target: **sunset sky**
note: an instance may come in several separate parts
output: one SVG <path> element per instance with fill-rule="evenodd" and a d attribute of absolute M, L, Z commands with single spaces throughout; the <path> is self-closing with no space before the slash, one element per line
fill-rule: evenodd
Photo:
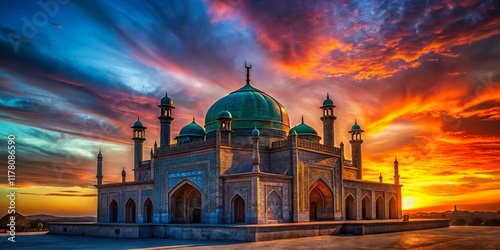
<path fill-rule="evenodd" d="M 244 60 L 253 65 L 251 73 L 252 84 L 279 100 L 289 112 L 291 125 L 300 123 L 301 116 L 322 135 L 320 107 L 328 92 L 335 103 L 337 119 L 335 123 L 336 145 L 344 141 L 350 159 L 349 130 L 356 118 L 363 129 L 363 178 L 377 182 L 381 172 L 385 182 L 393 182 L 393 160 L 397 156 L 403 188 L 403 208 L 407 210 L 432 211 L 452 210 L 455 203 L 462 210 L 500 210 L 500 2 L 467 0 L 405 1 L 392 0 L 316 1 L 256 1 L 234 0 L 206 1 L 88 1 L 50 0 L 34 1 L 19 0 L 0 2 L 0 149 L 1 165 L 0 176 L 0 216 L 7 212 L 6 187 L 7 135 L 16 135 L 17 211 L 26 215 L 42 213 L 67 216 L 96 215 L 96 155 L 101 147 L 104 158 L 104 183 L 119 182 L 123 166 L 132 180 L 132 126 L 138 115 L 148 128 L 144 151 L 146 160 L 155 140 L 159 140 L 158 101 L 168 92 L 175 105 L 172 137 L 195 116 L 197 122 L 203 125 L 206 111 L 217 100 L 245 84 Z"/>

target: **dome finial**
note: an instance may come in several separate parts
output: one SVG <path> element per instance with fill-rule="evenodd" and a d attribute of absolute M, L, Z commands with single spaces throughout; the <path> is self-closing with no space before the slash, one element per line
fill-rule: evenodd
<path fill-rule="evenodd" d="M 301 121 L 303 125 L 304 123 L 304 116 L 302 114 Z"/>
<path fill-rule="evenodd" d="M 327 99 L 329 99 L 329 93 L 327 91 Z"/>
<path fill-rule="evenodd" d="M 357 119 L 355 119 L 355 125 L 357 125 Z"/>
<path fill-rule="evenodd" d="M 192 122 L 195 123 L 195 116 L 193 116 Z"/>
<path fill-rule="evenodd" d="M 260 135 L 260 131 L 255 127 L 254 128 L 252 131 L 252 136 L 257 137 Z"/>
<path fill-rule="evenodd" d="M 167 97 L 168 96 L 168 92 L 165 92 L 165 96 Z"/>
<path fill-rule="evenodd" d="M 250 82 L 250 70 L 252 66 L 251 63 L 248 67 L 247 62 L 246 60 L 245 63 L 245 67 L 247 71 L 246 78 L 246 83 L 249 84 Z"/>

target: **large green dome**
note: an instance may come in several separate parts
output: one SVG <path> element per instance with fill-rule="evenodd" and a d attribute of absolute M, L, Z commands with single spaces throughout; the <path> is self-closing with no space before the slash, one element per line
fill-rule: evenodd
<path fill-rule="evenodd" d="M 217 130 L 219 125 L 217 119 L 220 112 L 227 109 L 231 113 L 233 120 L 232 125 L 232 129 L 251 129 L 256 128 L 260 129 L 265 128 L 279 130 L 284 132 L 288 131 L 290 127 L 288 114 L 284 107 L 279 102 L 269 95 L 258 89 L 254 88 L 248 81 L 245 86 L 216 101 L 208 110 L 205 117 L 205 128 L 207 133 Z"/>

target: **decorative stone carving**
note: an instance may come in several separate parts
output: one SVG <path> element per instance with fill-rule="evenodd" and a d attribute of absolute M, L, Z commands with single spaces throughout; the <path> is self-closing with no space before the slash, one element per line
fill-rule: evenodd
<path fill-rule="evenodd" d="M 283 217 L 283 204 L 282 199 L 278 193 L 274 190 L 272 191 L 271 191 L 267 198 L 267 207 L 266 211 L 268 220 L 281 220 Z"/>

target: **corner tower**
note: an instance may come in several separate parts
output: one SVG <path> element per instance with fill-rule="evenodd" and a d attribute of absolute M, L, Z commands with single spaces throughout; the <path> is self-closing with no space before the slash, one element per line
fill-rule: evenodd
<path fill-rule="evenodd" d="M 323 123 L 323 127 L 324 145 L 334 147 L 335 143 L 334 132 L 334 123 L 336 119 L 336 116 L 334 116 L 334 109 L 335 107 L 333 101 L 329 98 L 329 94 L 327 92 L 327 97 L 324 101 L 322 106 L 320 107 L 323 111 L 323 116 L 320 118 Z"/>
<path fill-rule="evenodd" d="M 361 135 L 364 131 L 361 129 L 360 125 L 358 125 L 356 119 L 354 124 L 349 132 L 350 134 L 351 132 L 351 140 L 350 140 L 352 152 L 352 162 L 354 167 L 358 169 L 357 179 L 362 179 L 362 162 L 361 149 L 361 145 L 363 142 Z"/>
<path fill-rule="evenodd" d="M 172 120 L 174 119 L 172 116 L 172 109 L 174 109 L 173 101 L 168 97 L 168 93 L 166 93 L 165 97 L 162 98 L 159 107 L 161 108 L 160 115 L 158 118 L 160 121 L 160 147 L 164 147 L 165 146 L 170 147 L 171 124 Z"/>
<path fill-rule="evenodd" d="M 399 163 L 396 157 L 395 156 L 394 165 L 394 183 L 395 185 L 399 185 L 399 177 L 400 179 L 399 172 Z"/>
<path fill-rule="evenodd" d="M 102 172 L 102 161 L 103 157 L 100 149 L 99 152 L 97 155 L 97 172 L 96 177 L 97 181 L 97 185 L 102 185 L 102 181 L 103 177 Z"/>
<path fill-rule="evenodd" d="M 132 139 L 134 142 L 134 181 L 139 180 L 139 171 L 136 170 L 138 170 L 143 159 L 143 143 L 146 139 L 145 136 L 145 132 L 146 128 L 143 124 L 143 123 L 138 119 L 131 128 L 133 129 L 133 135 Z"/>

